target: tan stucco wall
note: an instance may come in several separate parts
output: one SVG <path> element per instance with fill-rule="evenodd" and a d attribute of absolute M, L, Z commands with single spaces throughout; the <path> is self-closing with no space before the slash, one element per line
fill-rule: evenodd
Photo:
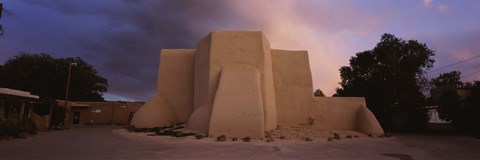
<path fill-rule="evenodd" d="M 41 130 L 48 129 L 49 125 L 49 123 L 50 115 L 46 115 L 42 116 L 39 115 L 34 112 L 31 113 L 31 118 L 32 120 L 35 124 L 38 130 L 39 129 Z"/>
<path fill-rule="evenodd" d="M 209 127 L 209 136 L 216 137 L 221 135 L 225 135 L 228 137 L 244 137 L 249 136 L 253 138 L 264 138 L 264 116 L 259 71 L 254 67 L 246 65 L 226 65 L 222 70 L 219 84 L 213 105 L 213 108 Z"/>
<path fill-rule="evenodd" d="M 277 111 L 277 117 L 278 125 L 296 125 L 308 122 L 304 115 L 308 112 L 307 108 L 310 104 L 311 99 L 313 98 L 312 91 L 312 80 L 307 51 L 294 51 L 276 50 L 272 50 L 273 73 L 275 88 Z"/>
<path fill-rule="evenodd" d="M 307 51 L 296 51 L 272 50 L 273 72 L 274 77 L 277 109 L 278 124 L 281 125 L 291 126 L 308 124 L 309 118 L 314 118 L 315 121 L 311 128 L 322 130 L 357 130 L 366 133 L 370 133 L 381 134 L 383 131 L 375 118 L 367 108 L 361 106 L 366 106 L 364 98 L 360 97 L 313 97 L 313 93 L 312 80 L 308 55 Z"/>
<path fill-rule="evenodd" d="M 186 122 L 192 113 L 193 111 L 194 81 L 194 71 L 195 49 L 163 49 L 161 52 L 161 60 L 160 64 L 157 84 L 158 88 L 157 91 L 161 94 L 166 97 L 172 108 L 177 115 L 179 119 L 179 121 Z"/>
<path fill-rule="evenodd" d="M 171 105 L 163 95 L 159 93 L 157 93 L 146 102 L 135 114 L 132 120 L 131 125 L 141 128 L 151 128 L 155 127 L 164 126 L 178 121 L 179 119 L 173 109 L 172 109 Z"/>
<path fill-rule="evenodd" d="M 160 61 L 157 84 L 157 93 L 135 114 L 131 124 L 137 127 L 157 127 L 167 125 L 176 122 L 186 122 L 189 118 L 193 111 L 193 96 L 194 90 L 193 86 L 195 49 L 165 49 L 161 51 L 160 57 Z"/>
<path fill-rule="evenodd" d="M 337 97 L 329 98 L 313 98 L 312 78 L 307 51 L 297 51 L 271 50 L 268 41 L 261 32 L 214 31 L 198 42 L 196 50 L 162 50 L 158 81 L 158 93 L 138 111 L 134 118 L 133 125 L 145 127 L 158 127 L 164 125 L 168 122 L 188 120 L 186 128 L 193 131 L 208 132 L 212 136 L 225 134 L 229 136 L 249 136 L 257 138 L 263 137 L 263 132 L 275 128 L 279 125 L 303 125 L 308 123 L 309 118 L 315 118 L 313 128 L 331 130 L 356 130 L 368 133 L 379 133 L 383 131 L 373 115 L 365 106 L 365 99 L 356 97 L 344 98 Z"/>
<path fill-rule="evenodd" d="M 129 124 L 129 114 L 137 112 L 144 103 L 140 102 L 74 102 L 71 110 L 69 113 L 69 124 L 73 124 L 73 117 L 75 112 L 79 112 L 80 115 L 78 124 L 97 124 L 102 125 L 106 124 L 125 125 Z M 76 105 L 81 105 L 81 107 L 75 106 Z M 95 112 L 98 110 L 100 112 Z"/>
<path fill-rule="evenodd" d="M 240 64 L 249 65 L 257 68 L 260 73 L 260 80 L 262 95 L 264 114 L 265 129 L 272 129 L 276 127 L 276 115 L 275 96 L 273 88 L 273 80 L 271 68 L 271 56 L 269 44 L 262 32 L 246 32 L 224 31 L 213 31 L 198 43 L 195 59 L 195 108 L 202 106 L 211 108 L 214 100 L 218 85 L 220 76 L 220 71 L 224 65 L 231 64 Z M 203 123 L 209 123 L 208 117 L 207 118 L 193 119 L 188 121 L 196 121 L 203 126 L 207 126 Z M 208 130 L 208 128 L 200 128 L 189 123 L 188 128 L 201 131 Z M 194 113 L 196 112 L 205 111 L 210 109 L 204 109 L 200 110 L 195 110 L 193 114 L 198 114 L 207 115 L 210 113 Z"/>

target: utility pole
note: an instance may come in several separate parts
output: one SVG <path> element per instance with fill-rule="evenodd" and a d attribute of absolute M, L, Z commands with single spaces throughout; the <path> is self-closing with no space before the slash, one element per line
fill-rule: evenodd
<path fill-rule="evenodd" d="M 66 88 L 66 92 L 64 101 L 65 113 L 65 117 L 63 123 L 63 127 L 65 127 L 69 111 L 67 106 L 68 106 L 69 90 L 70 86 L 71 72 L 72 66 L 76 66 L 78 64 L 74 63 L 70 63 L 69 65 L 67 81 Z"/>

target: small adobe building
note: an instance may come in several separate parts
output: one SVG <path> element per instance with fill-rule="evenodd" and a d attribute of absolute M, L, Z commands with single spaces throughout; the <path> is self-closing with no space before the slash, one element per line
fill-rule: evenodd
<path fill-rule="evenodd" d="M 383 134 L 383 130 L 373 114 L 366 106 L 365 99 L 361 97 L 313 97 L 312 78 L 307 51 L 292 51 L 271 49 L 268 41 L 262 32 L 256 31 L 214 31 L 198 42 L 196 49 L 165 49 L 161 50 L 156 94 L 136 112 L 132 120 L 131 125 L 144 128 L 160 127 L 177 122 L 186 122 L 186 128 L 193 131 L 207 133 L 212 137 L 223 135 L 230 137 L 240 137 L 265 138 L 265 132 L 274 129 L 278 126 L 292 126 L 310 124 L 312 129 L 325 130 L 352 130 L 374 134 Z"/>

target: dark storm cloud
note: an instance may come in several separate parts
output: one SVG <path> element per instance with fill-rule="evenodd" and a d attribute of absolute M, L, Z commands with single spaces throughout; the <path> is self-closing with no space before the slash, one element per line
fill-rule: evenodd
<path fill-rule="evenodd" d="M 72 36 L 73 41 L 79 44 L 81 49 L 87 51 L 80 57 L 87 57 L 88 61 L 92 61 L 101 74 L 109 79 L 109 93 L 139 100 L 146 100 L 155 90 L 157 71 L 159 60 L 159 53 L 162 48 L 194 48 L 198 40 L 212 30 L 215 23 L 228 21 L 229 17 L 234 19 L 235 14 L 230 14 L 223 1 L 186 1 L 182 0 L 160 1 L 136 1 L 132 0 L 116 1 L 80 1 L 46 0 L 42 1 L 25 1 L 73 17 L 87 16 L 93 20 L 83 23 L 101 23 L 101 27 L 93 28 L 87 33 Z"/>
<path fill-rule="evenodd" d="M 22 51 L 30 53 L 47 52 L 55 57 L 81 57 L 94 66 L 101 75 L 109 79 L 110 86 L 107 95 L 109 100 L 117 100 L 121 98 L 139 100 L 145 100 L 154 93 L 156 81 L 160 50 L 164 48 L 194 48 L 198 40 L 212 30 L 260 30 L 264 32 L 273 48 L 299 50 L 308 50 L 312 69 L 313 86 L 321 89 L 329 95 L 334 93 L 340 79 L 338 68 L 348 64 L 348 59 L 358 52 L 371 49 L 378 41 L 381 34 L 392 33 L 404 39 L 417 39 L 436 51 L 436 61 L 434 69 L 479 54 L 480 29 L 478 20 L 480 5 L 479 1 L 431 1 L 427 6 L 421 1 L 362 1 L 348 0 L 342 1 L 294 0 L 242 0 L 236 1 L 214 0 L 74 0 L 12 0 L 4 2 L 6 8 L 15 15 L 5 15 L 0 21 L 6 29 L 6 36 L 0 39 L 0 63 Z M 476 61 L 462 64 L 457 70 L 468 73 L 479 65 L 480 58 Z"/>

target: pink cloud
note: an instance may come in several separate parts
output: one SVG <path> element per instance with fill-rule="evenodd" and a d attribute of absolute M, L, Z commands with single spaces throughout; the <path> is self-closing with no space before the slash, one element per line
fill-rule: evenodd
<path fill-rule="evenodd" d="M 423 4 L 425 8 L 429 8 L 431 5 L 433 1 L 434 0 L 423 0 Z"/>

